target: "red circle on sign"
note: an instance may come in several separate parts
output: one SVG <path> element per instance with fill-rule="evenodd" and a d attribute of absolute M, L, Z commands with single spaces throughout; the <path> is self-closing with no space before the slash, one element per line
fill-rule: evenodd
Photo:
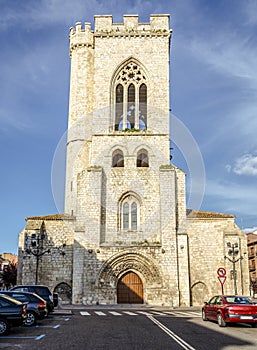
<path fill-rule="evenodd" d="M 225 277 L 226 273 L 226 269 L 221 267 L 219 268 L 218 268 L 217 272 L 219 277 Z"/>

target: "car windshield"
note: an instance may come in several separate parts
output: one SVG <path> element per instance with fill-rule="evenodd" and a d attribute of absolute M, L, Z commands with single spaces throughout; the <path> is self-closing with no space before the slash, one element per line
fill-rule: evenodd
<path fill-rule="evenodd" d="M 252 304 L 252 303 L 249 298 L 245 297 L 231 296 L 227 296 L 229 297 L 225 297 L 227 303 L 238 304 Z"/>
<path fill-rule="evenodd" d="M 49 288 L 45 288 L 35 287 L 35 293 L 40 295 L 43 296 L 47 296 L 51 294 L 49 290 L 47 289 Z"/>

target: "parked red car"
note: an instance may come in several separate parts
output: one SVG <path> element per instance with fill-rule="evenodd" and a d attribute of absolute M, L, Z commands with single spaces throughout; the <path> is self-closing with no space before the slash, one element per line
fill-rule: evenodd
<path fill-rule="evenodd" d="M 252 325 L 252 327 L 256 327 L 257 323 L 257 305 L 251 302 L 249 298 L 245 296 L 229 295 L 219 295 L 212 297 L 209 301 L 204 303 L 202 310 L 202 319 L 205 321 L 210 320 L 217 321 L 220 327 L 225 327 L 227 323 L 248 323 Z"/>

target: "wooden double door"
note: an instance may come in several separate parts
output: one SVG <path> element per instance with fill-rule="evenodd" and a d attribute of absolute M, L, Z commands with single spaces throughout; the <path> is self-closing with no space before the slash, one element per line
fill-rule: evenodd
<path fill-rule="evenodd" d="M 142 304 L 143 302 L 143 285 L 142 281 L 138 275 L 136 273 L 132 272 L 128 272 L 122 276 L 118 282 L 117 287 L 117 303 L 120 304 Z"/>

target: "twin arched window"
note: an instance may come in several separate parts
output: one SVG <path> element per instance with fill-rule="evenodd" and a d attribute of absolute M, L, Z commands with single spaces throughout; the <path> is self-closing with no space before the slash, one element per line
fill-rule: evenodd
<path fill-rule="evenodd" d="M 124 167 L 124 156 L 122 151 L 118 149 L 113 152 L 112 159 L 112 167 Z M 149 164 L 148 153 L 146 150 L 142 149 L 137 154 L 137 167 L 149 167 Z"/>
<path fill-rule="evenodd" d="M 120 217 L 121 229 L 126 230 L 138 230 L 140 223 L 140 204 L 136 197 L 132 196 L 134 195 L 128 195 L 120 204 Z"/>
<path fill-rule="evenodd" d="M 116 80 L 115 95 L 115 130 L 136 129 L 143 130 L 147 130 L 147 93 L 146 78 L 140 66 L 136 63 L 130 62 L 120 70 Z"/>

